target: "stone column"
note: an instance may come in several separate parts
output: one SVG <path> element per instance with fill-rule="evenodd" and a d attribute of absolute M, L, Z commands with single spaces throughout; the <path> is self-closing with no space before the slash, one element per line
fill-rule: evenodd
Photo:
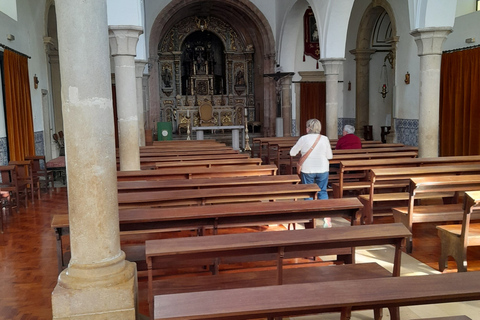
<path fill-rule="evenodd" d="M 419 120 L 419 157 L 438 157 L 439 141 L 439 105 L 440 83 L 440 73 L 442 46 L 447 37 L 452 31 L 452 27 L 432 27 L 430 28 L 423 28 L 414 30 L 410 33 L 414 38 L 418 48 L 418 54 L 420 57 Z"/>
<path fill-rule="evenodd" d="M 136 87 L 137 109 L 138 124 L 139 136 L 139 146 L 145 146 L 145 135 L 144 106 L 143 83 L 143 73 L 145 66 L 147 62 L 146 60 L 135 60 L 135 65 Z"/>
<path fill-rule="evenodd" d="M 115 67 L 115 76 L 118 122 L 120 169 L 122 171 L 140 170 L 139 143 L 139 134 L 137 108 L 136 82 L 135 65 L 136 47 L 139 35 L 143 32 L 141 26 L 109 26 L 109 36 L 111 53 L 114 59 Z"/>
<path fill-rule="evenodd" d="M 291 92 L 292 76 L 288 75 L 281 79 L 282 87 L 282 107 L 283 129 L 283 137 L 291 137 L 292 111 L 292 105 Z"/>
<path fill-rule="evenodd" d="M 326 78 L 326 134 L 329 139 L 338 139 L 338 83 L 340 67 L 341 67 L 345 59 L 335 58 L 330 58 L 321 60 Z"/>
<path fill-rule="evenodd" d="M 376 52 L 376 50 L 368 49 L 356 49 L 349 52 L 355 55 L 356 65 L 356 130 L 357 134 L 364 131 L 364 125 L 369 125 L 369 83 L 370 65 L 371 55 Z"/>
<path fill-rule="evenodd" d="M 64 129 L 66 152 L 66 164 L 68 179 L 68 192 L 71 259 L 67 269 L 60 274 L 57 284 L 52 294 L 52 307 L 53 319 L 136 319 L 136 265 L 125 260 L 125 255 L 120 247 L 118 209 L 114 128 L 112 94 L 111 85 L 106 1 L 91 1 L 63 0 L 56 3 L 62 90 Z"/>

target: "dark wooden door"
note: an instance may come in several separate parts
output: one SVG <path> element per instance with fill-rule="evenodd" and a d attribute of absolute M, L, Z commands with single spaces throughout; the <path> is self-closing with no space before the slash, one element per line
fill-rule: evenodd
<path fill-rule="evenodd" d="M 300 84 L 300 134 L 302 135 L 306 134 L 306 121 L 313 118 L 319 119 L 322 125 L 321 134 L 326 135 L 326 82 L 306 82 Z"/>

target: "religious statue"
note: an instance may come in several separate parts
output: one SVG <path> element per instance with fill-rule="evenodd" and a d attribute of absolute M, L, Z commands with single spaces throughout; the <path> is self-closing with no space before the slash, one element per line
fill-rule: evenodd
<path fill-rule="evenodd" d="M 165 66 L 163 69 L 162 76 L 162 80 L 164 84 L 165 87 L 171 87 L 172 73 L 169 66 Z"/>

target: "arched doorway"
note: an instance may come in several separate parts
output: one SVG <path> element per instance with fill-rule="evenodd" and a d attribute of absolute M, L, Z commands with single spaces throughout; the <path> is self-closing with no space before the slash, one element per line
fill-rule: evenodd
<path fill-rule="evenodd" d="M 355 56 L 356 64 L 356 128 L 360 132 L 370 125 L 372 129 L 373 139 L 378 140 L 382 138 L 382 130 L 389 128 L 390 133 L 387 137 L 390 141 L 394 139 L 394 102 L 395 78 L 396 44 L 398 40 L 395 19 L 390 5 L 385 0 L 380 0 L 369 5 L 365 11 L 360 23 L 357 36 L 356 49 L 349 51 Z"/>

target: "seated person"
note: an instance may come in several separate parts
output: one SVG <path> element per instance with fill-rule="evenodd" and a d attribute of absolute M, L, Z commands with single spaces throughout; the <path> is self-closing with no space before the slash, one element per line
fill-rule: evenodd
<path fill-rule="evenodd" d="M 354 135 L 355 129 L 352 125 L 345 125 L 343 131 L 343 135 L 342 137 L 338 139 L 335 149 L 337 150 L 344 149 L 361 149 L 362 147 L 361 139 L 358 136 Z"/>

